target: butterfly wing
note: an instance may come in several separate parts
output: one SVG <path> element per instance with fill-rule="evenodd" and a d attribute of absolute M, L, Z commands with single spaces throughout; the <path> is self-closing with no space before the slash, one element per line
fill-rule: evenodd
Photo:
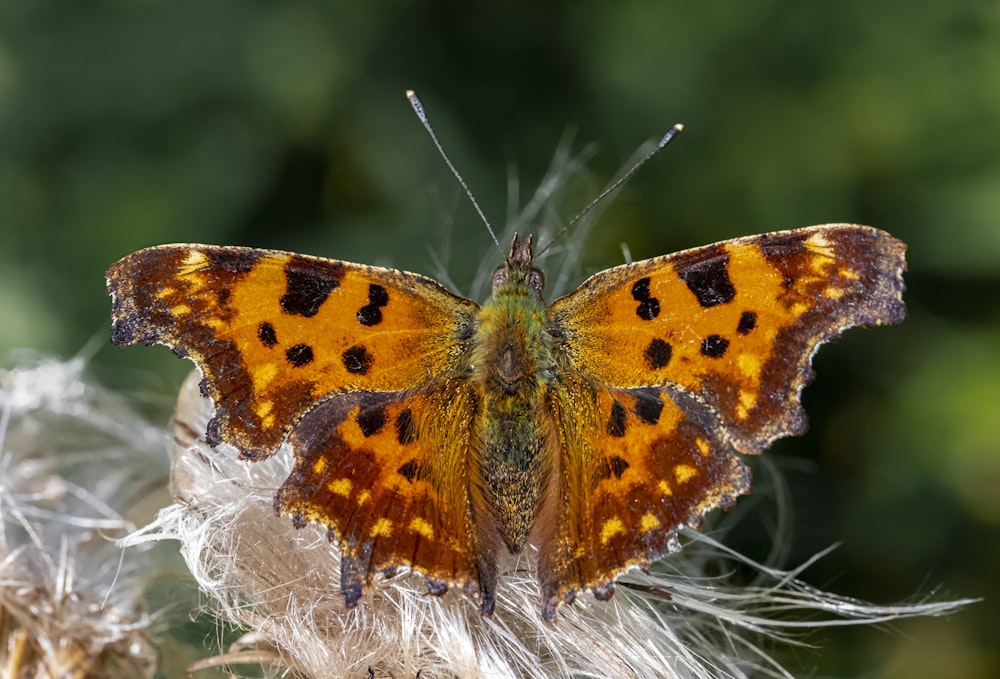
<path fill-rule="evenodd" d="M 209 441 L 233 444 L 245 458 L 261 459 L 273 453 L 302 413 L 331 394 L 368 390 L 391 392 L 412 388 L 455 369 L 462 358 L 461 339 L 469 334 L 477 305 L 454 295 L 430 279 L 398 271 L 276 251 L 196 245 L 167 245 L 138 251 L 113 264 L 106 277 L 113 302 L 112 341 L 118 344 L 162 344 L 193 360 L 203 373 L 202 390 L 215 402 L 216 412 L 209 429 Z"/>
<path fill-rule="evenodd" d="M 614 268 L 591 277 L 576 291 L 550 305 L 550 317 L 560 341 L 556 351 L 564 373 L 579 376 L 556 385 L 552 412 L 560 432 L 564 515 L 542 551 L 543 588 L 551 599 L 587 586 L 602 594 L 616 575 L 633 565 L 648 562 L 667 552 L 678 524 L 697 524 L 706 511 L 749 489 L 749 475 L 730 449 L 757 454 L 778 437 L 801 433 L 806 423 L 799 392 L 812 379 L 811 358 L 818 346 L 852 326 L 899 323 L 906 312 L 901 300 L 904 244 L 881 231 L 855 225 L 829 225 L 738 239 Z"/>
<path fill-rule="evenodd" d="M 818 346 L 853 326 L 900 323 L 904 317 L 903 292 L 904 244 L 884 232 L 864 226 L 828 225 L 737 239 L 618 267 L 592 276 L 579 289 L 551 305 L 551 318 L 564 335 L 564 355 L 570 366 L 596 382 L 618 388 L 671 385 L 685 390 L 718 414 L 726 441 L 741 452 L 756 453 L 767 447 L 775 438 L 803 432 L 807 421 L 799 401 L 800 391 L 813 377 L 810 360 Z"/>
<path fill-rule="evenodd" d="M 375 573 L 409 566 L 427 575 L 430 591 L 440 595 L 450 583 L 462 583 L 469 592 L 479 587 L 467 490 L 469 486 L 467 458 L 471 421 L 477 402 L 466 380 L 443 379 L 430 388 L 407 392 L 353 392 L 334 396 L 307 413 L 292 431 L 288 441 L 296 452 L 296 466 L 275 497 L 276 512 L 293 515 L 297 526 L 311 520 L 329 526 L 340 547 L 342 592 L 349 607 L 356 604 Z M 450 417 L 439 416 L 446 409 Z"/>
<path fill-rule="evenodd" d="M 704 514 L 714 507 L 729 507 L 738 495 L 750 492 L 750 472 L 720 436 L 720 422 L 700 403 L 682 391 L 653 387 L 614 389 L 598 386 L 580 377 L 564 380 L 553 401 L 561 454 L 561 513 L 540 541 L 539 574 L 543 599 L 543 616 L 552 620 L 558 603 L 574 596 L 577 590 L 591 588 L 599 598 L 609 598 L 613 592 L 613 579 L 632 566 L 644 565 L 679 547 L 675 533 L 682 524 L 698 527 Z"/>
<path fill-rule="evenodd" d="M 468 503 L 465 459 L 475 402 L 467 383 L 453 376 L 464 371 L 465 351 L 477 305 L 455 296 L 430 279 L 402 272 L 275 251 L 195 245 L 172 245 L 147 249 L 125 257 L 108 270 L 108 289 L 113 299 L 113 342 L 163 344 L 194 361 L 203 373 L 202 391 L 214 400 L 216 411 L 208 433 L 209 443 L 228 442 L 249 459 L 265 459 L 287 438 L 296 455 L 295 467 L 275 498 L 276 512 L 293 515 L 297 527 L 311 521 L 326 525 L 342 549 L 342 590 L 348 605 L 355 605 L 374 572 L 408 565 L 426 574 L 432 590 L 440 594 L 446 584 L 476 582 Z M 454 416 L 440 418 L 445 407 Z"/>

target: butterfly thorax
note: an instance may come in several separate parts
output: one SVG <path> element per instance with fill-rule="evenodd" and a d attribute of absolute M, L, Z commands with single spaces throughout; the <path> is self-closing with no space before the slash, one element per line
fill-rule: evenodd
<path fill-rule="evenodd" d="M 480 310 L 478 327 L 474 340 L 473 380 L 482 401 L 475 428 L 475 462 L 473 466 L 476 482 L 473 494 L 477 522 L 480 526 L 480 540 L 496 542 L 497 532 L 511 552 L 517 552 L 524 546 L 534 522 L 549 469 L 548 441 L 543 427 L 547 388 L 553 365 L 546 312 L 541 296 L 541 274 L 532 266 L 530 238 L 522 248 L 516 238 L 507 264 L 495 273 L 493 294 Z"/>

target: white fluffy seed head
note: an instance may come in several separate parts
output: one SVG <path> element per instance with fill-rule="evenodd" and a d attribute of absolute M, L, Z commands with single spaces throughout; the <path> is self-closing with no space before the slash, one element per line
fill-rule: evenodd
<path fill-rule="evenodd" d="M 292 460 L 288 449 L 259 464 L 241 461 L 232 450 L 209 448 L 191 435 L 203 430 L 212 408 L 198 393 L 195 373 L 182 389 L 175 424 L 172 489 L 177 501 L 132 540 L 176 538 L 191 570 L 219 618 L 253 631 L 244 641 L 259 650 L 249 656 L 230 655 L 229 662 L 248 656 L 309 677 L 366 676 L 369 668 L 379 677 L 478 677 L 633 677 L 694 678 L 750 676 L 762 671 L 778 676 L 789 676 L 766 652 L 776 639 L 794 643 L 797 630 L 833 625 L 882 622 L 917 615 L 942 615 L 968 602 L 961 601 L 895 606 L 877 606 L 819 591 L 798 580 L 798 571 L 782 571 L 751 562 L 704 535 L 685 530 L 685 549 L 664 559 L 647 573 L 631 572 L 619 582 L 618 593 L 606 603 L 582 592 L 574 604 L 561 607 L 555 625 L 543 622 L 531 551 L 513 561 L 501 576 L 496 613 L 491 620 L 479 616 L 477 603 L 455 589 L 440 597 L 428 596 L 421 576 L 404 573 L 389 579 L 378 577 L 358 608 L 347 610 L 340 595 L 338 552 L 319 525 L 296 530 L 288 518 L 273 515 L 273 494 L 290 472 Z M 751 588 L 737 587 L 703 573 L 704 564 L 722 559 L 758 570 L 762 584 Z M 811 612 L 809 623 L 801 623 L 805 611 Z"/>
<path fill-rule="evenodd" d="M 137 492 L 168 477 L 162 453 L 163 431 L 146 423 L 114 396 L 92 384 L 83 376 L 84 360 L 63 361 L 25 355 L 4 358 L 17 366 L 0 370 L 0 675 L 7 677 L 96 677 L 122 679 L 153 676 L 157 654 L 147 630 L 151 621 L 142 608 L 143 588 L 155 575 L 140 549 L 124 554 L 114 540 L 135 528 L 130 518 L 138 518 Z"/>

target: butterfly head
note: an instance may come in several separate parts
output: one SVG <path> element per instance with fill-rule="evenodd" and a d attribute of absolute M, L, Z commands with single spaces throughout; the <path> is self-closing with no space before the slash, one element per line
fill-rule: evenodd
<path fill-rule="evenodd" d="M 532 236 L 528 236 L 523 245 L 516 233 L 508 256 L 505 264 L 497 268 L 493 275 L 493 292 L 495 296 L 502 287 L 510 289 L 525 287 L 541 301 L 544 288 L 544 276 L 541 270 L 534 266 L 532 249 L 533 245 Z"/>

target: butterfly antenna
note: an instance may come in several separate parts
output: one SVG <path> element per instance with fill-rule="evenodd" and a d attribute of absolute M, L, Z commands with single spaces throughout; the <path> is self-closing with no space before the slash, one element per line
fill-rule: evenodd
<path fill-rule="evenodd" d="M 626 182 L 649 160 L 666 146 L 675 136 L 683 130 L 683 124 L 677 123 L 663 136 L 655 146 L 638 160 L 612 184 L 605 189 L 585 206 L 579 213 L 570 220 L 567 224 L 551 241 L 538 251 L 536 258 L 541 256 L 549 247 L 567 232 L 597 205 Z"/>
<path fill-rule="evenodd" d="M 448 167 L 456 178 L 483 222 L 497 247 L 503 254 L 503 249 L 489 221 L 463 178 L 457 170 L 444 149 L 430 123 L 422 103 L 413 90 L 407 90 L 406 95 L 414 111 L 429 134 L 434 144 Z"/>

